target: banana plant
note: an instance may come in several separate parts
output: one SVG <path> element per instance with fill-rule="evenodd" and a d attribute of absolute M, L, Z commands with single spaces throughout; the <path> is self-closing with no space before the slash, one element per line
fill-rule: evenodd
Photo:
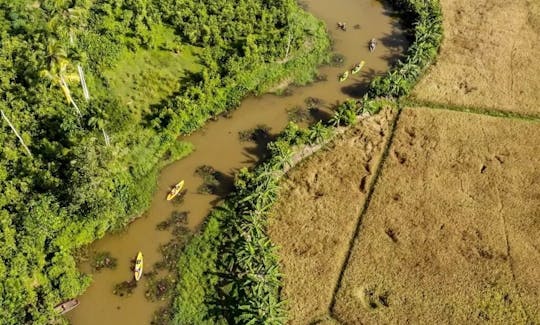
<path fill-rule="evenodd" d="M 325 126 L 323 125 L 321 121 L 318 121 L 317 123 L 310 127 L 308 137 L 311 143 L 320 143 L 326 139 L 329 135 L 331 131 Z"/>

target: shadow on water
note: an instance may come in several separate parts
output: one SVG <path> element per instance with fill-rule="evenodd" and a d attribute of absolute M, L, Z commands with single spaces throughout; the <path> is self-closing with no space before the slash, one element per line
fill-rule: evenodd
<path fill-rule="evenodd" d="M 391 66 L 395 64 L 397 60 L 401 59 L 405 57 L 405 52 L 409 44 L 403 37 L 398 28 L 394 26 L 392 33 L 388 33 L 378 40 L 387 50 L 388 53 L 380 57 L 388 62 Z"/>
<path fill-rule="evenodd" d="M 234 181 L 234 176 L 230 174 L 228 174 L 218 171 L 216 171 L 216 178 L 218 182 L 218 184 L 213 188 L 214 190 L 213 194 L 214 194 L 222 198 L 229 194 L 233 187 Z"/>
<path fill-rule="evenodd" d="M 373 69 L 369 68 L 357 75 L 350 79 L 355 81 L 354 83 L 343 87 L 341 87 L 341 91 L 348 96 L 355 98 L 359 98 L 363 96 L 366 92 L 368 88 L 370 81 L 379 74 Z"/>
<path fill-rule="evenodd" d="M 251 130 L 245 130 L 244 135 L 249 133 L 249 139 L 246 146 L 243 147 L 243 153 L 244 157 L 249 158 L 243 162 L 245 163 L 250 164 L 255 164 L 268 158 L 269 153 L 267 148 L 268 144 L 276 139 L 277 134 L 272 134 L 268 131 L 271 129 L 264 125 L 260 125 Z M 235 176 L 239 169 L 235 169 L 227 173 L 215 170 L 213 176 L 217 182 L 211 186 L 211 193 L 218 197 L 211 201 L 212 206 L 216 206 L 220 202 L 232 191 L 234 184 Z"/>
<path fill-rule="evenodd" d="M 309 108 L 309 113 L 314 121 L 312 124 L 314 124 L 318 122 L 319 121 L 326 122 L 332 118 L 333 114 L 331 111 L 323 109 L 319 107 L 313 107 Z"/>
<path fill-rule="evenodd" d="M 413 33 L 411 34 L 409 29 L 413 28 L 412 22 L 416 20 L 410 18 L 412 17 L 403 16 L 407 13 L 397 11 L 391 2 L 392 1 L 384 0 L 378 0 L 382 4 L 383 10 L 382 14 L 392 19 L 391 26 L 406 32 L 402 34 L 405 37 L 409 37 L 415 34 Z"/>
<path fill-rule="evenodd" d="M 211 206 L 216 206 L 226 198 L 230 194 L 232 190 L 234 185 L 235 175 L 237 171 L 233 170 L 228 174 L 220 171 L 216 171 L 216 176 L 217 184 L 214 185 L 212 189 L 212 193 L 218 197 L 210 201 Z"/>
<path fill-rule="evenodd" d="M 258 125 L 253 129 L 244 131 L 240 133 L 240 137 L 244 137 L 244 141 L 245 141 L 249 144 L 243 147 L 243 156 L 249 159 L 242 163 L 254 164 L 261 161 L 265 160 L 268 156 L 268 144 L 276 139 L 277 134 L 271 134 L 270 132 L 271 128 L 265 125 Z"/>

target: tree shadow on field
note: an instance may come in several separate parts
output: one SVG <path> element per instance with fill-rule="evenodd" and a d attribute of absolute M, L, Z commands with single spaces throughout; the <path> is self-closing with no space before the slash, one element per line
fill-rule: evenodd
<path fill-rule="evenodd" d="M 168 96 L 161 99 L 158 103 L 150 104 L 146 110 L 141 112 L 141 122 L 144 127 L 149 128 L 156 127 L 158 126 L 164 129 L 173 121 L 172 116 L 165 114 L 161 114 L 164 108 L 170 106 L 177 97 L 182 97 L 188 87 L 198 82 L 202 81 L 202 75 L 200 72 L 184 71 L 184 74 L 178 77 L 178 85 L 180 85 L 179 89 Z M 179 109 L 179 107 L 175 107 L 174 110 Z"/>

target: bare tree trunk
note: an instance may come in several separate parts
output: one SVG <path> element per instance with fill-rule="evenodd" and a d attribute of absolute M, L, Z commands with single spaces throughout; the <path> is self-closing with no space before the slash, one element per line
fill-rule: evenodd
<path fill-rule="evenodd" d="M 85 100 L 88 101 L 90 98 L 89 92 L 87 87 L 83 70 L 80 64 L 78 64 L 77 67 L 81 84 L 82 88 L 83 88 L 83 92 Z"/>
<path fill-rule="evenodd" d="M 106 146 L 109 146 L 110 144 L 110 138 L 106 132 L 104 128 L 102 128 L 102 132 L 104 137 L 104 139 Z"/>
<path fill-rule="evenodd" d="M 292 43 L 293 38 L 291 33 L 289 33 L 289 37 L 286 50 L 285 59 L 285 61 L 288 57 L 290 49 L 291 41 Z"/>
<path fill-rule="evenodd" d="M 72 97 L 68 86 L 63 76 L 61 74 L 60 76 L 61 85 L 64 89 L 64 92 L 68 100 L 74 107 L 80 118 L 81 117 L 82 117 L 80 110 L 77 105 L 74 101 Z"/>
<path fill-rule="evenodd" d="M 77 68 L 80 82 L 83 90 L 83 94 L 86 101 L 89 101 L 90 97 L 88 89 L 86 84 L 84 72 L 82 66 L 78 63 Z M 101 128 L 106 146 L 110 146 L 110 138 L 108 134 L 106 133 L 105 128 Z M 69 99 L 76 109 L 79 115 L 80 117 L 81 115 L 80 111 L 78 108 L 76 104 L 71 97 L 71 95 L 69 95 Z M 66 88 L 68 93 L 69 93 L 69 89 L 63 77 L 61 77 L 61 80 L 63 84 Z M 74 43 L 74 39 L 73 34 L 70 34 L 70 42 L 72 46 Z"/>
<path fill-rule="evenodd" d="M 3 110 L 0 110 L 2 117 L 5 119 L 20 141 L 30 157 L 33 158 L 33 157 L 29 149 L 24 142 L 22 138 L 19 134 L 15 128 L 9 120 L 5 114 Z"/>

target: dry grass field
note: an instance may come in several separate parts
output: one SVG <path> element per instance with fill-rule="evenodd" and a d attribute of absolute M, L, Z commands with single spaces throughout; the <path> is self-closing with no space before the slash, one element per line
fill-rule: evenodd
<path fill-rule="evenodd" d="M 275 208 L 270 231 L 272 240 L 279 246 L 284 278 L 283 297 L 288 302 L 291 324 L 474 324 L 479 323 L 508 324 L 540 324 L 540 152 L 540 121 L 489 116 L 491 110 L 540 117 L 540 21 L 540 0 L 441 0 L 444 18 L 445 36 L 438 59 L 414 90 L 410 99 L 434 107 L 448 107 L 452 109 L 408 108 L 403 110 L 379 178 L 373 180 L 386 141 L 376 131 L 382 128 L 388 140 L 388 113 L 381 122 L 366 121 L 322 151 L 295 167 L 284 182 L 281 197 Z M 480 108 L 486 115 L 464 113 L 469 108 Z M 367 211 L 362 212 L 369 192 L 374 189 Z M 357 235 L 355 227 L 361 213 L 361 224 Z"/>
<path fill-rule="evenodd" d="M 355 242 L 337 294 L 332 315 L 343 324 L 464 324 L 488 322 L 495 324 L 540 324 L 540 183 L 540 123 L 520 120 L 421 108 L 413 108 L 402 112 L 390 150 Z M 295 273 L 302 280 L 315 281 L 301 273 Z M 298 171 L 296 177 L 305 179 L 306 171 Z M 327 209 L 334 210 L 341 204 L 335 203 Z M 314 242 L 319 235 L 313 231 Z M 304 191 L 303 186 L 294 191 Z M 332 278 L 327 276 L 317 282 Z M 287 187 L 299 186 L 298 182 Z"/>
<path fill-rule="evenodd" d="M 306 324 L 327 314 L 328 309 L 341 267 L 349 247 L 349 241 L 352 236 L 375 169 L 378 165 L 396 112 L 386 109 L 377 115 L 363 120 L 355 127 L 339 137 L 324 149 L 309 157 L 288 173 L 287 178 L 283 180 L 279 199 L 273 210 L 270 227 L 270 237 L 280 248 L 282 271 L 285 275 L 282 296 L 288 301 L 290 324 Z"/>
<path fill-rule="evenodd" d="M 438 61 L 416 87 L 413 96 L 421 100 L 453 105 L 489 108 L 540 116 L 540 28 L 540 0 L 479 0 L 475 1 L 465 0 L 441 0 L 444 21 L 445 35 Z"/>

